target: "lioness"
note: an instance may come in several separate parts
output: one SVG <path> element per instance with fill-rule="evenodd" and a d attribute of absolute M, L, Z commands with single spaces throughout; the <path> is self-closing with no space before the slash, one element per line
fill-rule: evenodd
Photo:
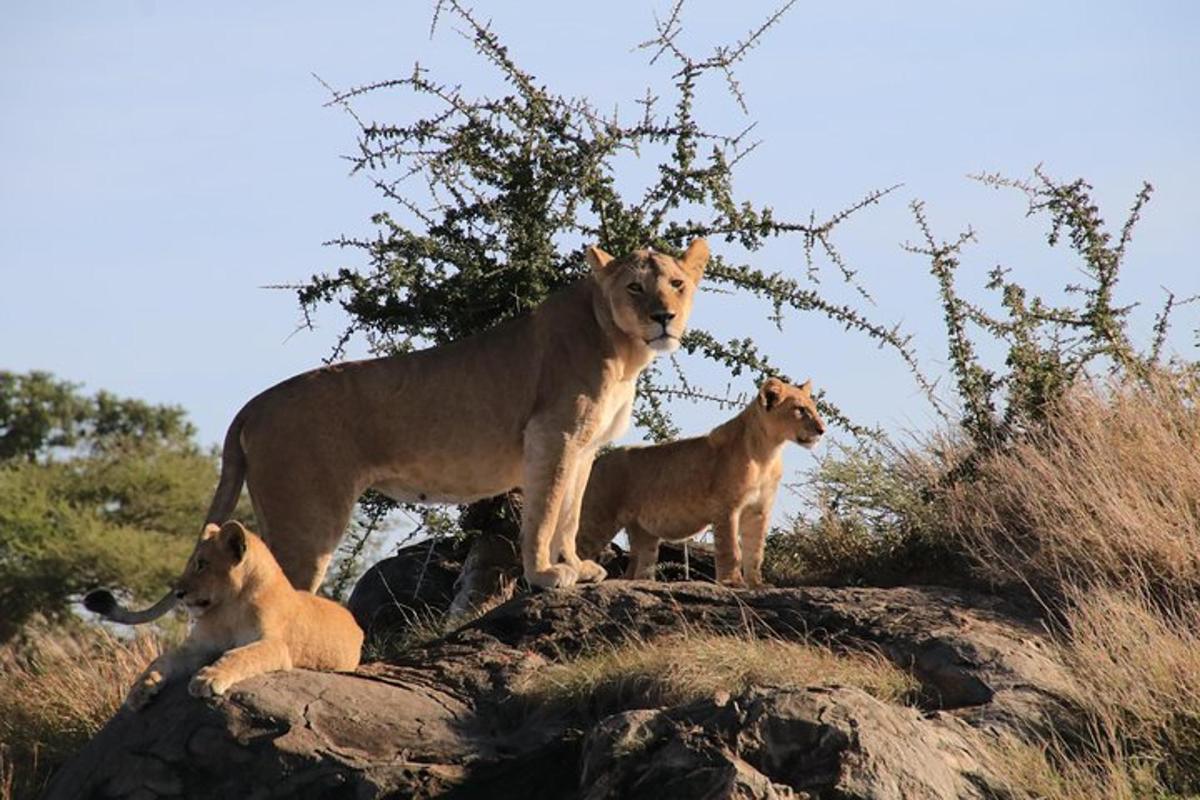
<path fill-rule="evenodd" d="M 653 578 L 659 539 L 686 540 L 713 524 L 716 543 L 716 579 L 730 587 L 762 586 L 761 568 L 767 525 L 782 472 L 782 449 L 790 440 L 812 449 L 826 429 L 810 394 L 811 381 L 797 387 L 771 377 L 762 384 L 756 397 L 740 414 L 703 436 L 651 446 L 617 448 L 596 459 L 586 490 L 579 529 L 579 553 L 592 559 L 624 527 L 631 543 L 626 578 Z"/>
<path fill-rule="evenodd" d="M 705 240 L 696 239 L 679 259 L 646 248 L 616 259 L 595 246 L 585 252 L 592 274 L 550 296 L 533 313 L 456 342 L 417 352 L 330 366 L 295 376 L 254 397 L 237 413 L 225 437 L 220 481 L 206 519 L 210 524 L 230 517 L 245 480 L 263 536 L 294 587 L 317 590 L 357 499 L 368 487 L 401 501 L 465 503 L 521 487 L 524 493 L 521 542 L 525 578 L 535 586 L 550 588 L 603 579 L 605 572 L 596 562 L 579 560 L 574 544 L 583 489 L 596 451 L 628 428 L 637 377 L 655 355 L 677 349 L 709 252 Z M 126 621 L 143 621 L 170 609 L 169 596 L 145 613 L 114 609 Z"/>
<path fill-rule="evenodd" d="M 293 588 L 262 539 L 232 520 L 221 526 L 207 525 L 174 589 L 174 595 L 185 604 L 194 619 L 193 629 L 180 647 L 155 659 L 136 681 L 124 704 L 138 711 L 172 679 L 194 674 L 188 689 L 193 696 L 220 695 L 237 682 L 265 672 L 301 668 L 328 670 L 354 670 L 359 664 L 363 634 L 350 612 L 335 602 Z"/>

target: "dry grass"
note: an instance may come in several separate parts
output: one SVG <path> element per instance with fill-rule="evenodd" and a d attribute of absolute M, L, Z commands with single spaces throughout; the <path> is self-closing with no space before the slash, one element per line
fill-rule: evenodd
<path fill-rule="evenodd" d="M 939 499 L 942 524 L 957 532 L 987 577 L 1004 583 L 1023 582 L 1044 595 L 1059 596 L 1068 588 L 1095 584 L 1148 586 L 1157 595 L 1200 587 L 1200 414 L 1197 410 L 1200 388 L 1191 373 L 1162 373 L 1147 384 L 1131 381 L 1118 385 L 1077 387 L 1049 417 L 1048 425 L 980 464 L 977 480 L 961 482 Z"/>
<path fill-rule="evenodd" d="M 88 740 L 117 711 L 129 687 L 147 664 L 163 650 L 158 637 L 145 636 L 123 641 L 100 628 L 77 632 L 29 633 L 21 643 L 11 643 L 0 650 L 0 800 L 38 796 L 54 769 Z"/>
<path fill-rule="evenodd" d="M 902 702 L 915 695 L 917 685 L 913 678 L 877 655 L 862 653 L 839 654 L 823 646 L 772 639 L 690 632 L 646 642 L 636 639 L 537 670 L 524 677 L 514 688 L 514 694 L 533 707 L 561 708 L 566 706 L 597 710 L 678 705 L 726 691 L 735 694 L 754 686 L 790 688 L 835 684 L 858 687 L 883 700 Z"/>

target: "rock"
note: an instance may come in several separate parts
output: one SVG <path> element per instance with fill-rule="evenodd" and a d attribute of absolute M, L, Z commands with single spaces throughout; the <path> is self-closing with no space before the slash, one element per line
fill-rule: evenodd
<path fill-rule="evenodd" d="M 977 739 L 988 729 L 1026 730 L 1049 726 L 1067 711 L 1058 691 L 1065 680 L 1036 624 L 1019 619 L 996 598 L 943 589 L 779 589 L 734 593 L 712 584 L 611 581 L 595 586 L 518 597 L 443 638 L 387 663 L 366 664 L 356 674 L 276 673 L 244 681 L 227 697 L 207 702 L 189 697 L 181 685 L 170 687 L 141 714 L 118 714 L 53 780 L 46 798 L 183 798 L 620 797 L 685 797 L 981 797 L 993 782 L 981 764 Z M 630 711 L 600 720 L 548 711 L 531 715 L 512 702 L 510 688 L 524 673 L 597 644 L 675 633 L 684 625 L 788 637 L 812 636 L 840 648 L 871 648 L 913 671 L 923 685 L 922 710 L 886 704 L 853 689 L 832 687 L 785 691 L 768 687 L 676 708 Z"/>
<path fill-rule="evenodd" d="M 464 545 L 453 539 L 431 539 L 400 549 L 397 554 L 373 565 L 359 578 L 346 605 L 369 638 L 378 638 L 401 634 L 416 622 L 446 612 L 454 597 L 454 586 L 467 553 Z"/>
<path fill-rule="evenodd" d="M 719 706 L 711 700 L 665 711 L 633 711 L 607 718 L 586 738 L 581 769 L 585 800 L 661 799 L 671 797 L 743 798 L 825 797 L 918 800 L 929 798 L 981 798 L 995 796 L 1000 786 L 989 776 L 979 734 L 959 719 L 944 715 L 926 717 L 915 709 L 888 705 L 854 688 L 755 691 Z"/>

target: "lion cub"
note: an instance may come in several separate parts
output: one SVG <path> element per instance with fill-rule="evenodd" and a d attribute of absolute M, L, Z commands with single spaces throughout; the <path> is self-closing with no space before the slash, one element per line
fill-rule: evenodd
<path fill-rule="evenodd" d="M 742 412 L 706 435 L 653 446 L 616 448 L 595 460 L 585 493 L 577 542 L 581 557 L 592 558 L 624 527 L 630 540 L 630 559 L 625 578 L 652 579 L 659 540 L 684 541 L 713 524 L 715 534 L 717 580 L 730 587 L 762 587 L 761 565 L 769 516 L 782 473 L 782 449 L 790 440 L 812 449 L 826 429 L 810 394 L 811 381 L 797 387 L 771 377 L 762 384 L 756 398 Z"/>
<path fill-rule="evenodd" d="M 168 681 L 194 673 L 188 688 L 192 696 L 219 696 L 239 681 L 269 671 L 303 668 L 326 670 L 354 670 L 359 664 L 363 633 L 348 610 L 334 602 L 293 588 L 263 541 L 234 520 L 221 526 L 207 525 L 175 587 L 175 596 L 184 603 L 195 622 L 182 646 L 155 659 L 133 685 L 125 704 L 135 710 L 142 708 Z"/>

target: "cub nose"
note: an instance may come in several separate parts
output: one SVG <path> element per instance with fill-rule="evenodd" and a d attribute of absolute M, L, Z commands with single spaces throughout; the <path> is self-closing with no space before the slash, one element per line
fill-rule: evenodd
<path fill-rule="evenodd" d="M 818 434 L 824 434 L 826 430 L 825 424 L 820 420 L 816 420 L 815 423 L 816 430 Z"/>
<path fill-rule="evenodd" d="M 649 314 L 652 319 L 660 324 L 665 328 L 670 321 L 674 319 L 676 315 L 674 313 L 666 311 L 660 311 Z"/>
<path fill-rule="evenodd" d="M 182 600 L 186 595 L 187 591 L 181 588 L 177 588 L 174 592 L 176 599 Z"/>

